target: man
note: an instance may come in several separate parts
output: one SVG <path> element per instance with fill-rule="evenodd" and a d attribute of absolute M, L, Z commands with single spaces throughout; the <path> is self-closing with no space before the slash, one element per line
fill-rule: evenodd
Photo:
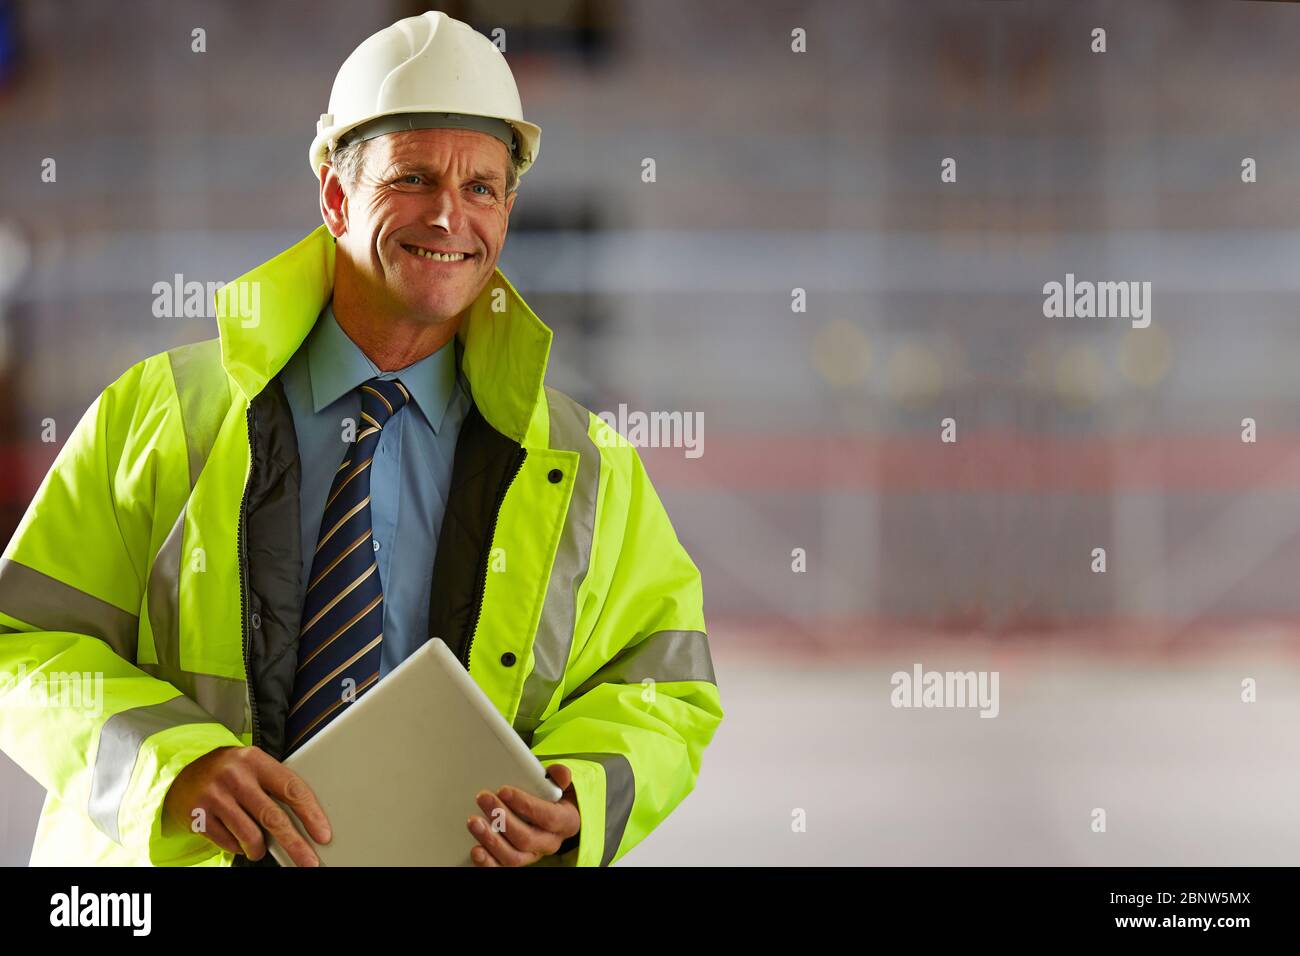
<path fill-rule="evenodd" d="M 557 863 L 609 865 L 644 838 L 692 790 L 705 749 L 722 717 L 702 616 L 701 585 L 632 447 L 595 416 L 543 382 L 551 334 L 496 268 L 520 177 L 535 159 L 541 130 L 524 120 L 512 73 L 493 44 L 464 24 L 434 12 L 403 20 L 369 38 L 342 64 L 310 154 L 325 225 L 221 291 L 217 339 L 172 350 L 136 365 L 98 397 L 63 448 L 0 562 L 0 671 L 34 680 L 61 672 L 104 675 L 98 708 L 21 708 L 0 698 L 0 746 L 48 789 L 31 861 L 35 864 L 225 864 L 265 859 L 269 832 L 301 866 L 319 862 L 275 800 L 288 806 L 318 844 L 332 837 L 308 785 L 281 764 L 429 637 L 443 639 L 565 792 L 556 804 L 507 790 L 477 795 L 472 862 L 481 866 Z"/>

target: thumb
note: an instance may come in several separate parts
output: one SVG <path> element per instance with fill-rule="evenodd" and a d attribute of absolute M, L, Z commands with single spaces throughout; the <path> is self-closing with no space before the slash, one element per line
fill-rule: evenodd
<path fill-rule="evenodd" d="M 572 773 L 569 767 L 562 764 L 554 764 L 547 768 L 547 774 L 556 785 L 562 790 L 567 790 L 572 780 Z"/>

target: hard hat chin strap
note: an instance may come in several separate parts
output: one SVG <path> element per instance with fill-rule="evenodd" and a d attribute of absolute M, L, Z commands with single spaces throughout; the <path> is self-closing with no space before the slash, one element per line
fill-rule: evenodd
<path fill-rule="evenodd" d="M 360 125 L 341 136 L 337 145 L 341 148 L 390 133 L 422 129 L 445 128 L 472 130 L 490 135 L 502 141 L 513 157 L 517 152 L 517 143 L 513 127 L 509 123 L 496 118 L 462 114 L 444 113 L 402 113 L 380 117 Z"/>

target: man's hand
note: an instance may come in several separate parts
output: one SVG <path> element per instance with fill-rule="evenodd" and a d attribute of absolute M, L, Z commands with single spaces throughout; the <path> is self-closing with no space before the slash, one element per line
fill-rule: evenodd
<path fill-rule="evenodd" d="M 253 861 L 262 858 L 267 848 L 263 830 L 270 832 L 298 866 L 319 866 L 319 861 L 308 842 L 301 836 L 275 798 L 289 805 L 315 842 L 328 845 L 331 835 L 328 820 L 310 789 L 302 779 L 258 747 L 221 747 L 189 764 L 174 780 L 163 802 L 164 827 L 191 829 L 193 810 L 204 810 L 204 835 L 223 850 L 243 854 Z"/>
<path fill-rule="evenodd" d="M 474 816 L 467 821 L 468 828 L 481 845 L 473 848 L 471 857 L 475 865 L 481 867 L 529 865 L 558 850 L 563 841 L 579 832 L 581 821 L 573 789 L 571 770 L 560 763 L 548 767 L 548 775 L 564 792 L 560 799 L 553 803 L 509 787 L 503 787 L 495 794 L 482 790 L 475 799 L 487 818 Z"/>

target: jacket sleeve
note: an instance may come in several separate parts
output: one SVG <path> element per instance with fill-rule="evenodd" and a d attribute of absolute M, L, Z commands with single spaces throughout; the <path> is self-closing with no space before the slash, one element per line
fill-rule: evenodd
<path fill-rule="evenodd" d="M 581 612 L 561 706 L 537 726 L 531 748 L 545 767 L 560 762 L 571 768 L 582 824 L 580 834 L 542 864 L 609 865 L 623 856 L 659 825 L 694 788 L 705 749 L 723 717 L 704 624 L 700 573 L 680 543 L 634 447 L 615 437 L 602 452 L 611 475 L 602 488 L 588 578 L 580 593 Z"/>
<path fill-rule="evenodd" d="M 207 859 L 221 851 L 202 836 L 185 830 L 162 835 L 161 804 L 172 781 L 184 766 L 219 746 L 240 745 L 240 739 L 172 685 L 135 667 L 140 612 L 151 548 L 156 459 L 141 421 L 157 424 L 158 399 L 142 385 L 146 363 L 140 363 L 97 398 L 70 435 L 0 559 L 0 749 L 62 802 L 80 806 L 107 837 L 158 864 L 187 864 Z"/>

